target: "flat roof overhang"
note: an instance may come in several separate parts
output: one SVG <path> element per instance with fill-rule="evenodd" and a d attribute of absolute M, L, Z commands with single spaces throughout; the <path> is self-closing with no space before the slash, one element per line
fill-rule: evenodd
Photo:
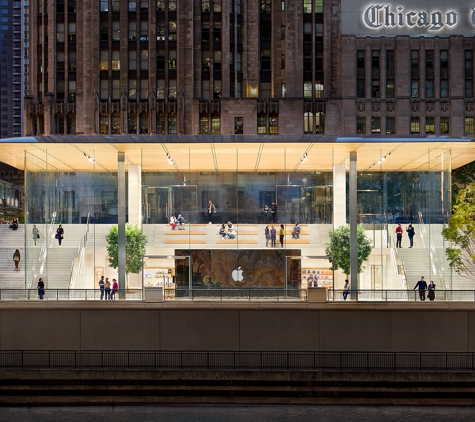
<path fill-rule="evenodd" d="M 213 172 L 239 171 L 244 172 L 268 172 L 281 171 L 291 173 L 295 171 L 312 172 L 330 172 L 335 164 L 347 164 L 350 152 L 358 152 L 358 171 L 425 171 L 433 169 L 447 169 L 450 152 L 452 168 L 457 168 L 475 160 L 475 139 L 438 136 L 417 137 L 325 136 L 245 136 L 179 136 L 139 135 L 109 136 L 98 135 L 94 136 L 55 136 L 0 139 L 0 161 L 24 171 L 26 151 L 39 159 L 37 169 L 43 168 L 46 164 L 60 171 L 117 171 L 117 152 L 126 153 L 126 165 L 142 165 L 143 171 L 176 172 L 184 173 L 192 171 Z M 173 158 L 173 165 L 168 162 L 167 154 Z M 382 157 L 386 158 L 383 162 L 377 163 Z M 307 160 L 301 161 L 306 153 Z"/>

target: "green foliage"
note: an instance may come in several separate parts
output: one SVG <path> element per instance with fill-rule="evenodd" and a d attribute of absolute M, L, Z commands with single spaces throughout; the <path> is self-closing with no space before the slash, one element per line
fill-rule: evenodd
<path fill-rule="evenodd" d="M 452 203 L 455 204 L 457 200 L 458 193 L 469 184 L 475 182 L 475 161 L 467 164 L 452 171 Z"/>
<path fill-rule="evenodd" d="M 446 253 L 450 266 L 458 273 L 467 277 L 475 275 L 475 183 L 470 183 L 465 189 L 461 189 L 457 196 L 455 205 L 453 207 L 453 214 L 449 221 L 448 227 L 442 231 L 443 236 L 452 243 L 452 247 L 446 248 Z"/>
<path fill-rule="evenodd" d="M 126 222 L 125 231 L 126 261 L 126 273 L 138 274 L 142 268 L 142 259 L 145 254 L 145 247 L 148 240 L 145 234 L 139 229 L 137 225 L 131 225 Z M 109 258 L 109 263 L 111 267 L 117 269 L 118 267 L 118 226 L 113 226 L 106 237 L 107 245 L 107 251 Z"/>
<path fill-rule="evenodd" d="M 325 251 L 327 258 L 335 270 L 340 269 L 348 276 L 350 273 L 350 226 L 340 226 L 332 232 L 330 232 L 330 243 L 325 244 Z M 372 240 L 366 237 L 363 225 L 358 225 L 357 232 L 358 254 L 358 273 L 362 273 L 362 263 L 367 260 L 372 250 Z"/>

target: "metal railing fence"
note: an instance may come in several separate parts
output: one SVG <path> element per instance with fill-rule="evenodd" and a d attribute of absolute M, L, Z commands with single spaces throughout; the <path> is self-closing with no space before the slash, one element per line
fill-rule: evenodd
<path fill-rule="evenodd" d="M 61 369 L 87 369 L 92 368 L 115 369 L 205 369 L 288 370 L 353 371 L 475 371 L 475 353 L 471 352 L 346 352 L 264 351 L 0 351 L 0 369 L 34 369 L 38 368 Z"/>
<path fill-rule="evenodd" d="M 101 291 L 98 289 L 44 289 L 44 300 L 83 300 L 88 301 L 101 300 Z M 40 300 L 38 294 L 38 289 L 0 289 L 0 300 Z M 125 289 L 125 300 L 143 300 L 143 289 Z M 119 292 L 113 296 L 114 300 L 124 300 L 119 298 Z M 105 300 L 107 296 L 105 292 L 102 299 Z"/>
<path fill-rule="evenodd" d="M 373 302 L 402 301 L 420 301 L 420 297 L 419 290 L 362 290 L 350 291 L 347 297 L 347 300 L 353 300 Z M 434 296 L 434 301 L 475 301 L 475 290 L 434 290 Z M 328 301 L 344 301 L 343 290 L 328 290 Z M 429 301 L 428 294 L 428 290 L 426 290 L 424 295 L 425 301 Z"/>

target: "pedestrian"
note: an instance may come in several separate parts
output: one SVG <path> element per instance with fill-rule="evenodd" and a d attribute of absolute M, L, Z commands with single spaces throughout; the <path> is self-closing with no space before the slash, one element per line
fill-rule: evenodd
<path fill-rule="evenodd" d="M 265 229 L 265 233 L 266 247 L 267 249 L 268 245 L 269 241 L 271 237 L 270 232 L 269 226 L 266 226 Z"/>
<path fill-rule="evenodd" d="M 222 223 L 222 225 L 220 229 L 219 230 L 219 234 L 223 240 L 224 239 L 226 238 L 226 228 L 225 223 Z"/>
<path fill-rule="evenodd" d="M 175 229 L 177 225 L 177 222 L 175 216 L 172 214 L 170 218 L 170 223 L 169 223 L 172 228 L 172 230 L 176 230 Z"/>
<path fill-rule="evenodd" d="M 17 249 L 16 249 L 13 255 L 13 259 L 15 266 L 15 270 L 18 271 L 19 271 L 19 263 L 21 258 L 20 253 L 21 252 Z"/>
<path fill-rule="evenodd" d="M 272 223 L 277 223 L 277 206 L 275 201 L 273 201 L 271 207 Z"/>
<path fill-rule="evenodd" d="M 58 246 L 61 247 L 62 239 L 63 241 L 64 231 L 61 224 L 60 224 L 56 232 L 56 236 L 55 236 L 58 241 Z"/>
<path fill-rule="evenodd" d="M 346 300 L 349 293 L 350 284 L 348 279 L 345 279 L 345 284 L 343 290 L 343 299 Z"/>
<path fill-rule="evenodd" d="M 408 234 L 409 239 L 410 243 L 410 248 L 414 247 L 413 246 L 413 240 L 415 233 L 414 226 L 413 228 L 412 223 L 409 223 L 408 227 L 406 227 L 406 231 Z"/>
<path fill-rule="evenodd" d="M 107 279 L 106 277 L 104 286 L 105 294 L 105 300 L 110 300 L 111 298 L 111 284 L 108 277 Z"/>
<path fill-rule="evenodd" d="M 274 225 L 272 225 L 270 230 L 271 240 L 271 245 L 272 247 L 276 247 L 276 230 Z"/>
<path fill-rule="evenodd" d="M 279 235 L 280 243 L 282 248 L 284 247 L 284 243 L 285 229 L 283 224 L 281 224 L 280 227 L 279 231 Z"/>
<path fill-rule="evenodd" d="M 432 280 L 431 280 L 428 286 L 428 295 L 427 297 L 431 300 L 429 301 L 434 301 L 435 297 L 435 290 L 436 286 Z"/>
<path fill-rule="evenodd" d="M 110 297 L 111 300 L 115 300 L 115 296 L 118 291 L 118 284 L 116 279 L 113 279 L 112 288 L 111 292 Z"/>
<path fill-rule="evenodd" d="M 264 204 L 262 212 L 263 219 L 263 223 L 266 224 L 268 224 L 267 223 L 269 208 L 267 204 Z"/>
<path fill-rule="evenodd" d="M 104 293 L 105 283 L 104 276 L 101 276 L 100 280 L 98 282 L 99 287 L 100 291 L 100 300 L 103 300 L 104 298 Z"/>
<path fill-rule="evenodd" d="M 299 239 L 300 235 L 300 227 L 298 222 L 296 222 L 292 232 L 292 238 L 295 239 Z"/>
<path fill-rule="evenodd" d="M 417 287 L 419 290 L 419 296 L 421 301 L 425 301 L 425 292 L 427 289 L 427 284 L 423 276 L 421 276 L 421 280 L 418 281 L 415 286 L 413 290 L 415 290 Z"/>
<path fill-rule="evenodd" d="M 178 230 L 185 230 L 184 221 L 185 221 L 183 216 L 181 215 L 183 214 L 179 214 L 176 220 L 178 226 Z"/>
<path fill-rule="evenodd" d="M 38 295 L 40 300 L 43 300 L 43 297 L 45 293 L 44 287 L 45 289 L 45 285 L 42 278 L 39 278 L 38 285 L 37 283 Z"/>
<path fill-rule="evenodd" d="M 34 246 L 36 247 L 37 238 L 38 240 L 40 237 L 38 227 L 37 229 L 36 225 L 33 225 L 32 232 L 32 234 L 34 242 Z"/>
<path fill-rule="evenodd" d="M 207 224 L 212 224 L 212 216 L 215 212 L 216 214 L 216 208 L 212 201 L 213 200 L 209 200 L 207 208 L 208 217 L 209 223 Z"/>
<path fill-rule="evenodd" d="M 398 225 L 396 229 L 396 237 L 397 235 L 396 246 L 397 248 L 401 248 L 402 247 L 401 244 L 403 234 L 403 230 L 400 223 Z"/>

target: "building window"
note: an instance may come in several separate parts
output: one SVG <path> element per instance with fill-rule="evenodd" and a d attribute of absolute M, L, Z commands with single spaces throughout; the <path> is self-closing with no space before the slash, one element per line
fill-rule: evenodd
<path fill-rule="evenodd" d="M 387 117 L 386 120 L 386 134 L 395 134 L 395 118 L 393 117 Z"/>
<path fill-rule="evenodd" d="M 114 113 L 112 114 L 111 129 L 111 133 L 114 134 L 120 134 L 120 113 Z"/>
<path fill-rule="evenodd" d="M 433 98 L 434 96 L 434 81 L 432 80 L 427 79 L 426 82 L 425 98 Z"/>
<path fill-rule="evenodd" d="M 282 54 L 281 57 L 281 69 L 285 69 L 285 54 Z"/>
<path fill-rule="evenodd" d="M 234 120 L 234 127 L 235 125 L 234 133 L 237 134 L 243 134 L 243 117 L 235 117 Z"/>
<path fill-rule="evenodd" d="M 440 121 L 440 134 L 449 134 L 449 118 L 441 118 Z"/>
<path fill-rule="evenodd" d="M 448 80 L 441 80 L 440 83 L 440 97 L 443 98 L 448 98 Z"/>
<path fill-rule="evenodd" d="M 372 82 L 372 98 L 379 98 L 380 96 L 380 81 L 375 79 L 373 79 Z"/>
<path fill-rule="evenodd" d="M 468 98 L 472 98 L 473 96 L 473 80 L 469 79 L 466 79 L 465 84 L 465 97 Z"/>
<path fill-rule="evenodd" d="M 281 40 L 285 40 L 285 27 L 283 24 L 281 27 Z"/>
<path fill-rule="evenodd" d="M 413 134 L 420 134 L 420 122 L 419 118 L 411 118 L 410 129 L 410 133 Z"/>
<path fill-rule="evenodd" d="M 386 89 L 386 97 L 389 98 L 394 98 L 395 96 L 395 80 L 393 79 L 389 79 L 387 80 Z"/>
<path fill-rule="evenodd" d="M 257 122 L 257 133 L 260 134 L 266 134 L 267 132 L 267 121 L 266 114 L 262 112 L 258 115 Z"/>
<path fill-rule="evenodd" d="M 210 11 L 210 0 L 202 0 L 202 6 L 201 6 L 203 14 L 204 13 L 209 13 Z"/>
<path fill-rule="evenodd" d="M 200 134 L 209 134 L 209 118 L 208 114 L 204 113 L 200 115 Z"/>
<path fill-rule="evenodd" d="M 139 119 L 139 124 L 140 134 L 147 134 L 148 132 L 148 113 L 141 113 Z"/>
<path fill-rule="evenodd" d="M 322 82 L 320 81 L 316 81 L 315 86 L 315 98 L 323 98 L 323 89 L 324 87 Z"/>
<path fill-rule="evenodd" d="M 364 50 L 360 50 L 358 51 L 357 52 L 357 97 L 360 98 L 365 98 L 365 52 Z"/>
<path fill-rule="evenodd" d="M 364 118 L 358 118 L 357 121 L 357 134 L 366 134 L 366 118 L 362 117 Z"/>
<path fill-rule="evenodd" d="M 130 113 L 128 116 L 128 133 L 131 134 L 136 134 L 137 132 L 137 115 L 134 113 Z"/>
<path fill-rule="evenodd" d="M 165 114 L 163 113 L 158 113 L 156 119 L 156 133 L 159 134 L 165 134 Z"/>
<path fill-rule="evenodd" d="M 287 84 L 283 83 L 281 85 L 281 97 L 284 98 L 286 97 L 286 85 Z"/>
<path fill-rule="evenodd" d="M 262 98 L 272 98 L 271 87 L 271 83 L 269 82 L 262 82 L 260 83 L 259 92 L 259 97 Z"/>
<path fill-rule="evenodd" d="M 272 113 L 269 117 L 269 134 L 278 134 L 278 117 L 277 113 Z"/>
<path fill-rule="evenodd" d="M 106 113 L 101 113 L 100 116 L 100 134 L 109 134 L 109 115 Z"/>
<path fill-rule="evenodd" d="M 304 97 L 309 98 L 313 97 L 312 96 L 312 82 L 310 81 L 306 81 L 308 82 L 304 82 Z"/>
<path fill-rule="evenodd" d="M 312 0 L 303 0 L 303 4 L 304 12 L 305 14 L 309 14 L 312 13 Z"/>
<path fill-rule="evenodd" d="M 386 79 L 387 77 L 386 84 L 386 98 L 395 98 L 395 61 L 394 50 L 386 50 Z"/>
<path fill-rule="evenodd" d="M 170 113 L 168 116 L 168 134 L 177 134 L 177 117 L 176 113 Z"/>
<path fill-rule="evenodd" d="M 325 117 L 324 113 L 320 112 L 317 112 L 315 118 L 316 116 L 315 120 L 316 124 L 315 131 L 317 134 L 323 134 L 324 132 L 324 121 Z"/>
<path fill-rule="evenodd" d="M 304 113 L 304 133 L 307 134 L 313 134 L 314 120 L 313 113 L 311 112 L 308 112 Z"/>
<path fill-rule="evenodd" d="M 419 96 L 419 80 L 415 79 L 414 79 L 412 80 L 411 81 L 411 98 L 418 98 Z"/>
<path fill-rule="evenodd" d="M 215 113 L 212 117 L 211 124 L 211 131 L 213 135 L 219 135 L 221 132 L 221 128 L 220 115 Z"/>
<path fill-rule="evenodd" d="M 469 135 L 473 135 L 474 133 L 474 117 L 465 117 L 465 134 Z"/>
<path fill-rule="evenodd" d="M 137 98 L 137 81 L 134 79 L 129 79 L 128 84 L 128 96 L 129 100 L 136 100 Z"/>
<path fill-rule="evenodd" d="M 380 118 L 378 117 L 372 117 L 371 126 L 371 132 L 374 134 L 379 134 L 381 131 L 380 122 Z"/>
<path fill-rule="evenodd" d="M 426 117 L 425 132 L 427 134 L 433 134 L 435 133 L 435 129 L 434 118 L 430 118 Z"/>
<path fill-rule="evenodd" d="M 465 53 L 465 97 L 468 98 L 472 98 L 473 96 L 473 51 L 471 50 L 466 50 Z"/>

